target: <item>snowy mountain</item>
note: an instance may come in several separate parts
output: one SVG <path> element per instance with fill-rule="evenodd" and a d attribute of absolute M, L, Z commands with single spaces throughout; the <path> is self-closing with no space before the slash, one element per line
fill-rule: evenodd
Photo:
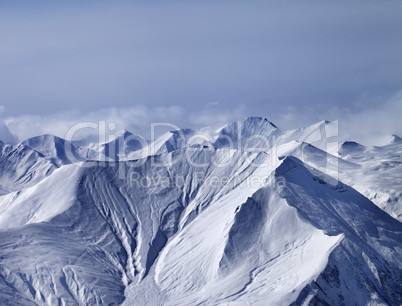
<path fill-rule="evenodd" d="M 241 150 L 256 148 L 260 149 L 262 148 L 267 150 L 273 146 L 276 139 L 281 133 L 279 129 L 265 118 L 253 117 L 249 117 L 244 120 L 240 120 L 236 122 L 231 123 L 219 130 L 218 134 L 215 136 L 214 147 L 219 148 L 229 147 Z"/>
<path fill-rule="evenodd" d="M 20 144 L 15 147 L 1 143 L 0 146 L 0 195 L 5 194 L 9 192 L 18 191 L 28 186 L 34 185 L 53 172 L 58 166 L 53 161 L 46 159 L 44 155 L 23 144 Z"/>
<path fill-rule="evenodd" d="M 402 143 L 397 136 L 393 136 L 392 140 L 387 145 L 375 147 L 365 147 L 359 144 L 353 145 L 349 143 L 343 143 L 340 148 L 340 155 L 343 159 L 359 165 L 360 167 L 354 171 L 346 172 L 342 175 L 342 180 L 355 188 L 392 216 L 402 221 L 402 179 L 401 175 L 402 171 Z"/>
<path fill-rule="evenodd" d="M 101 145 L 100 150 L 101 156 L 105 156 L 108 160 L 112 161 L 119 160 L 124 157 L 133 152 L 137 152 L 141 150 L 143 146 L 140 139 L 130 132 L 125 130 L 113 140 L 107 143 Z"/>
<path fill-rule="evenodd" d="M 380 147 L 366 147 L 354 142 L 342 142 L 335 153 L 333 144 L 336 134 L 334 123 L 323 121 L 312 126 L 291 131 L 282 131 L 265 118 L 250 117 L 227 125 L 216 131 L 208 129 L 171 131 L 148 143 L 126 130 L 110 142 L 85 146 L 49 135 L 32 138 L 14 146 L 0 143 L 0 302 L 9 305 L 84 305 L 107 304 L 142 305 L 245 305 L 310 305 L 374 304 L 397 305 L 402 303 L 402 259 L 401 186 L 402 144 L 396 136 L 388 145 Z"/>
<path fill-rule="evenodd" d="M 21 144 L 34 150 L 45 157 L 46 159 L 50 160 L 59 166 L 71 163 L 72 161 L 79 160 L 83 161 L 88 159 L 90 155 L 89 150 L 76 145 L 73 143 L 52 135 L 42 135 L 36 137 L 30 138 L 22 142 Z"/>

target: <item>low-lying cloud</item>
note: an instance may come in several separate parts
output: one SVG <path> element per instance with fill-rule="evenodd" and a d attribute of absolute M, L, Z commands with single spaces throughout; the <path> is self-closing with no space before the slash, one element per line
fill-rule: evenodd
<path fill-rule="evenodd" d="M 340 109 L 336 106 L 323 110 L 316 110 L 312 108 L 288 108 L 273 114 L 256 113 L 249 110 L 246 105 L 223 111 L 218 109 L 218 103 L 205 106 L 202 111 L 194 111 L 178 106 L 163 106 L 157 107 L 135 106 L 118 108 L 114 107 L 104 108 L 93 112 L 85 113 L 78 111 L 59 112 L 47 115 L 27 115 L 3 117 L 0 121 L 0 140 L 10 143 L 15 143 L 37 135 L 52 134 L 64 138 L 69 130 L 77 124 L 85 122 L 97 123 L 101 121 L 105 122 L 108 135 L 115 135 L 125 129 L 149 138 L 152 123 L 168 123 L 172 125 L 172 129 L 176 126 L 180 128 L 190 128 L 197 129 L 208 126 L 218 128 L 223 125 L 253 115 L 265 116 L 282 130 L 287 130 L 310 125 L 322 120 L 339 120 L 339 141 L 348 140 L 355 140 L 367 145 L 381 145 L 393 134 L 402 135 L 402 126 L 400 119 L 402 112 L 402 90 L 389 97 L 385 98 L 376 104 L 358 111 L 346 108 Z M 89 137 L 95 142 L 99 132 L 93 129 L 86 129 L 77 134 L 77 138 Z M 108 128 L 110 123 L 112 128 Z"/>

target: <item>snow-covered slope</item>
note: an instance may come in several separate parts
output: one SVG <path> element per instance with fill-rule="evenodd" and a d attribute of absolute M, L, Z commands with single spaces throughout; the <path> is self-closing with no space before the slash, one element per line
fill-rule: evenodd
<path fill-rule="evenodd" d="M 33 223 L 39 223 L 48 221 L 63 212 L 71 206 L 76 196 L 76 190 L 79 180 L 79 175 L 83 169 L 74 165 L 68 165 L 68 166 L 56 169 L 52 175 L 45 178 L 37 184 L 31 187 L 26 188 L 16 192 L 12 192 L 0 197 L 1 206 L 0 211 L 0 227 L 1 229 L 18 227 Z"/>
<path fill-rule="evenodd" d="M 402 271 L 402 224 L 379 208 L 364 195 L 366 190 L 380 192 L 389 195 L 399 190 L 401 155 L 398 139 L 383 147 L 367 148 L 355 143 L 343 143 L 337 154 L 311 136 L 324 130 L 327 139 L 332 136 L 331 123 L 323 122 L 311 127 L 284 133 L 266 119 L 251 117 L 197 137 L 197 131 L 185 130 L 168 133 L 146 147 L 136 136 L 126 131 L 110 143 L 82 146 L 51 136 L 43 136 L 28 140 L 15 147 L 0 142 L 0 164 L 2 193 L 0 200 L 0 298 L 1 304 L 44 305 L 84 305 L 105 304 L 150 305 L 228 304 L 232 305 L 341 304 L 382 304 L 397 305 L 402 303 L 400 286 Z M 74 153 L 81 162 L 72 162 L 65 158 L 66 147 Z M 383 207 L 392 212 L 399 208 L 397 204 Z M 389 176 L 379 184 L 378 174 Z M 98 162 L 94 156 L 107 158 Z"/>
<path fill-rule="evenodd" d="M 326 182 L 326 174 L 314 175 L 297 159 L 288 157 L 289 162 L 281 165 L 276 171 L 276 176 L 285 179 L 285 188 L 280 192 L 288 204 L 297 209 L 302 219 L 320 229 L 330 236 L 342 234 L 344 238 L 331 254 L 327 266 L 317 279 L 311 282 L 303 291 L 298 300 L 309 299 L 311 303 L 327 303 L 331 305 L 344 303 L 351 304 L 366 304 L 371 303 L 400 304 L 402 298 L 399 285 L 402 262 L 401 252 L 402 244 L 402 224 L 385 213 L 366 198 L 350 187 L 341 183 L 334 186 Z"/>
<path fill-rule="evenodd" d="M 338 125 L 338 121 L 331 122 L 324 120 L 310 126 L 288 131 L 286 131 L 280 135 L 279 139 L 277 140 L 278 144 L 288 143 L 290 141 L 294 140 L 311 144 L 320 149 L 328 152 L 333 154 L 336 153 L 337 147 Z"/>
<path fill-rule="evenodd" d="M 213 144 L 217 148 L 222 148 L 227 147 L 240 150 L 264 149 L 267 150 L 273 146 L 277 138 L 282 132 L 272 123 L 265 118 L 255 117 L 248 117 L 246 119 L 231 123 L 222 128 L 214 138 L 216 138 Z"/>
<path fill-rule="evenodd" d="M 382 209 L 402 222 L 402 142 L 392 141 L 387 145 L 380 147 L 366 147 L 355 142 L 349 141 L 342 142 L 339 146 L 338 152 L 322 150 L 309 143 L 295 141 L 291 141 L 275 146 L 273 150 L 267 151 L 274 156 L 280 156 L 289 155 L 297 157 L 307 164 L 333 177 L 335 181 L 339 180 L 350 185 L 367 197 Z"/>
<path fill-rule="evenodd" d="M 75 145 L 75 144 L 58 137 L 51 135 L 43 135 L 31 138 L 30 138 L 22 142 L 21 144 L 34 150 L 43 155 L 47 159 L 53 162 L 59 166 L 65 164 L 69 164 L 74 162 L 86 160 L 90 155 L 90 153 L 88 149 Z"/>
<path fill-rule="evenodd" d="M 76 165 L 72 165 L 65 171 L 73 171 L 70 176 L 79 176 L 63 184 L 74 184 L 63 191 L 65 195 L 59 198 L 61 191 L 56 178 L 54 188 L 49 188 L 48 181 L 55 175 L 62 177 L 63 173 L 56 172 L 37 186 L 1 200 L 2 215 L 1 224 L 4 236 L 0 237 L 2 262 L 2 300 L 19 295 L 25 301 L 50 304 L 58 300 L 67 302 L 90 303 L 95 302 L 110 303 L 123 300 L 123 289 L 128 283 L 141 281 L 148 273 L 159 253 L 168 240 L 180 227 L 184 227 L 200 214 L 221 191 L 221 186 L 211 187 L 208 180 L 217 177 L 237 177 L 231 184 L 239 184 L 251 175 L 255 168 L 238 169 L 229 165 L 225 167 L 200 167 L 190 165 L 187 159 L 181 159 L 172 166 L 162 167 L 151 167 L 152 163 L 173 160 L 178 157 L 177 152 L 152 159 L 147 159 L 142 166 L 134 167 L 130 162 L 106 164 L 93 162 L 75 170 Z M 257 160 L 264 159 L 264 155 L 249 156 L 242 153 L 225 150 L 209 152 L 198 149 L 185 152 L 193 162 L 202 163 L 233 158 L 233 162 L 245 165 Z M 21 216 L 19 220 L 26 220 L 25 225 L 21 227 L 21 222 L 10 222 L 7 217 L 15 213 L 23 203 L 35 209 L 26 213 L 26 217 Z M 156 180 L 145 187 L 144 178 Z M 48 203 L 53 203 L 56 207 L 49 211 Z M 51 269 L 40 268 L 46 262 Z M 113 281 L 113 286 L 104 286 Z"/>
<path fill-rule="evenodd" d="M 101 156 L 105 156 L 109 161 L 116 161 L 121 159 L 125 159 L 130 153 L 137 152 L 141 150 L 147 145 L 142 142 L 146 142 L 143 139 L 137 136 L 126 130 L 125 130 L 113 140 L 107 143 L 101 145 L 100 148 L 99 153 L 101 153 Z"/>
<path fill-rule="evenodd" d="M 141 148 L 135 150 L 127 151 L 125 153 L 126 160 L 129 160 L 143 158 L 149 156 L 164 154 L 174 151 L 186 148 L 189 144 L 190 147 L 189 141 L 195 132 L 190 129 L 182 129 L 168 132 L 163 135 L 159 138 L 154 141 L 147 144 L 142 144 Z"/>
<path fill-rule="evenodd" d="M 342 143 L 340 147 L 340 155 L 343 160 L 353 162 L 361 167 L 353 171 L 341 171 L 341 179 L 355 188 L 392 216 L 402 221 L 402 142 L 395 134 L 391 141 L 387 145 L 379 147 L 365 147 L 359 144 L 347 142 Z"/>
<path fill-rule="evenodd" d="M 52 161 L 47 159 L 40 153 L 23 144 L 20 144 L 15 147 L 1 143 L 0 146 L 0 195 L 6 194 L 10 192 L 18 191 L 27 186 L 31 186 L 37 183 L 50 174 L 59 166 Z"/>
<path fill-rule="evenodd" d="M 139 300 L 141 305 L 161 300 L 166 304 L 201 304 L 228 303 L 262 305 L 278 305 L 307 302 L 316 303 L 341 304 L 346 301 L 359 304 L 371 302 L 400 303 L 402 298 L 398 285 L 401 270 L 402 224 L 392 218 L 350 187 L 342 184 L 334 187 L 310 172 L 303 163 L 294 158 L 286 158 L 270 177 L 268 184 L 250 195 L 245 202 L 241 200 L 249 191 L 235 189 L 215 202 L 201 215 L 175 236 L 162 252 L 156 265 L 154 280 L 129 286 L 127 305 Z M 144 296 L 141 292 L 153 292 Z"/>

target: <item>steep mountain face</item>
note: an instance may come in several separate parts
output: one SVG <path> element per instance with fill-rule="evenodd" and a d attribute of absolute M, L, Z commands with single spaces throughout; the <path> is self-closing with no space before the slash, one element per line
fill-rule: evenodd
<path fill-rule="evenodd" d="M 364 188 L 389 195 L 399 187 L 401 158 L 399 142 L 395 141 L 384 147 L 367 148 L 355 143 L 342 143 L 339 154 L 318 148 L 309 142 L 324 130 L 326 137 L 333 137 L 332 125 L 326 121 L 298 131 L 282 132 L 266 119 L 250 117 L 199 137 L 196 131 L 185 130 L 168 133 L 147 146 L 129 132 L 125 132 L 109 143 L 85 147 L 51 136 L 43 136 L 28 140 L 15 147 L 1 143 L 0 165 L 2 194 L 0 200 L 0 300 L 3 304 L 42 305 L 63 304 L 67 305 L 120 304 L 130 305 L 249 304 L 257 305 L 312 304 L 334 305 L 351 304 L 401 304 L 402 246 L 402 224 L 379 207 L 395 212 L 396 206 L 377 206 L 364 195 Z M 395 179 L 381 185 L 367 183 L 379 173 L 384 173 Z M 66 150 L 75 153 L 76 161 L 66 160 Z"/>
<path fill-rule="evenodd" d="M 22 146 L 23 145 L 32 149 L 43 155 L 47 159 L 52 161 L 60 166 L 64 164 L 69 164 L 71 157 L 67 155 L 69 154 L 73 157 L 78 158 L 81 160 L 85 160 L 85 154 L 81 154 L 84 156 L 80 156 L 80 148 L 69 142 L 65 140 L 55 136 L 51 135 L 44 135 L 31 138 L 22 142 Z"/>
<path fill-rule="evenodd" d="M 119 160 L 126 157 L 129 154 L 133 152 L 137 152 L 143 149 L 143 140 L 130 132 L 125 130 L 124 132 L 113 140 L 101 146 L 101 150 L 100 151 L 108 160 L 112 161 Z"/>
<path fill-rule="evenodd" d="M 282 164 L 276 171 L 276 175 L 285 178 L 286 186 L 282 191 L 282 195 L 286 200 L 288 204 L 296 208 L 303 219 L 331 236 L 342 234 L 344 238 L 331 254 L 326 267 L 319 277 L 306 287 L 298 299 L 299 303 L 303 298 L 309 299 L 311 303 L 326 303 L 330 305 L 346 303 L 351 304 L 367 304 L 371 302 L 390 304 L 401 304 L 401 297 L 399 285 L 402 260 L 400 253 L 402 233 L 402 224 L 374 205 L 366 198 L 350 187 L 341 183 L 334 186 L 325 182 L 326 178 L 324 174 L 317 176 L 311 174 L 301 162 L 289 156 L 290 162 Z M 311 185 L 311 180 L 315 182 Z"/>
<path fill-rule="evenodd" d="M 268 150 L 274 145 L 276 139 L 281 133 L 279 129 L 265 118 L 253 117 L 249 117 L 244 120 L 240 120 L 232 123 L 222 128 L 214 138 L 216 138 L 213 144 L 215 148 L 222 148 L 226 147 L 241 150 L 263 149 Z"/>
<path fill-rule="evenodd" d="M 15 146 L 2 143 L 0 145 L 0 195 L 22 190 L 24 188 L 32 186 L 40 182 L 40 181 L 53 173 L 53 171 L 65 165 L 76 163 L 90 159 L 98 159 L 100 154 L 89 148 L 79 146 L 58 137 L 51 135 L 43 135 L 28 139 Z"/>
<path fill-rule="evenodd" d="M 254 168 L 238 170 L 230 165 L 223 167 L 204 167 L 192 166 L 189 162 L 200 164 L 233 158 L 233 162 L 245 165 L 265 159 L 264 155 L 248 156 L 239 152 L 191 150 L 148 159 L 138 166 L 134 163 L 125 162 L 102 165 L 98 161 L 79 167 L 73 165 L 57 170 L 58 179 L 52 175 L 33 188 L 20 193 L 2 197 L 3 210 L 0 225 L 5 235 L 1 237 L 2 277 L 2 300 L 17 295 L 27 301 L 52 304 L 56 301 L 87 304 L 120 302 L 124 299 L 123 290 L 126 285 L 143 280 L 148 274 L 162 248 L 179 229 L 189 224 L 218 196 L 231 188 L 221 189 L 221 184 L 210 187 L 209 180 L 218 177 L 236 178 L 228 185 L 238 185 L 253 173 Z M 177 159 L 179 154 L 187 154 L 191 159 L 181 158 L 171 166 L 161 167 L 152 167 L 153 163 L 160 164 Z M 31 211 L 23 211 L 22 206 L 32 207 Z M 43 268 L 42 262 L 52 268 Z M 62 178 L 69 177 L 70 183 Z M 68 190 L 60 188 L 70 186 Z M 114 285 L 105 287 L 105 283 Z M 53 189 L 48 185 L 53 182 Z"/>
<path fill-rule="evenodd" d="M 58 166 L 52 161 L 47 159 L 40 153 L 23 144 L 20 144 L 15 147 L 3 144 L 0 147 L 0 195 L 6 194 L 10 192 L 18 191 L 25 187 L 34 185 L 53 172 Z"/>

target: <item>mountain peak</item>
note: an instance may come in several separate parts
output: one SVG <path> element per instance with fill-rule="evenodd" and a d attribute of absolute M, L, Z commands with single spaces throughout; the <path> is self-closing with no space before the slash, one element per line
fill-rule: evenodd
<path fill-rule="evenodd" d="M 245 123 L 246 123 L 250 125 L 252 124 L 257 125 L 266 125 L 266 124 L 270 125 L 275 128 L 277 128 L 278 127 L 267 119 L 268 118 L 255 116 L 251 116 L 239 121 Z"/>
<path fill-rule="evenodd" d="M 218 148 L 229 147 L 241 149 L 254 148 L 264 148 L 268 149 L 272 144 L 272 138 L 282 132 L 272 123 L 265 118 L 259 117 L 247 117 L 247 118 L 227 125 L 220 130 L 213 147 Z"/>
<path fill-rule="evenodd" d="M 323 172 L 319 170 L 308 165 L 296 157 L 292 156 L 287 156 L 278 158 L 283 161 L 282 162 L 275 171 L 275 175 L 276 179 L 281 178 L 285 178 L 285 179 L 293 182 L 297 182 L 305 186 L 309 186 L 306 182 L 308 181 L 307 178 L 311 179 L 320 183 L 321 184 L 328 184 L 332 186 L 336 186 L 341 184 L 338 180 Z"/>
<path fill-rule="evenodd" d="M 183 129 L 175 130 L 170 131 L 170 133 L 175 135 L 179 135 L 183 134 L 184 135 L 188 135 L 194 133 L 194 130 L 187 128 Z"/>
<path fill-rule="evenodd" d="M 392 137 L 391 140 L 390 144 L 391 143 L 402 143 L 402 138 L 395 134 L 394 134 L 390 137 Z"/>
<path fill-rule="evenodd" d="M 355 152 L 361 152 L 365 150 L 366 148 L 366 147 L 356 142 L 352 141 L 345 141 L 340 145 L 339 149 L 339 153 L 342 154 L 347 154 Z"/>
<path fill-rule="evenodd" d="M 282 160 L 282 162 L 279 166 L 275 171 L 276 176 L 283 176 L 290 172 L 293 169 L 305 166 L 303 162 L 297 158 L 293 156 L 282 156 L 284 157 L 279 157 L 279 160 Z"/>
<path fill-rule="evenodd" d="M 57 144 L 64 144 L 65 140 L 61 138 L 54 135 L 48 134 L 44 134 L 42 135 L 41 135 L 29 138 L 20 143 L 23 145 L 25 145 L 35 150 L 38 149 L 42 148 L 46 146 L 53 146 Z"/>
<path fill-rule="evenodd" d="M 124 139 L 133 135 L 134 134 L 129 131 L 125 129 L 122 130 L 118 132 L 117 131 L 116 138 L 123 137 L 123 139 Z"/>

